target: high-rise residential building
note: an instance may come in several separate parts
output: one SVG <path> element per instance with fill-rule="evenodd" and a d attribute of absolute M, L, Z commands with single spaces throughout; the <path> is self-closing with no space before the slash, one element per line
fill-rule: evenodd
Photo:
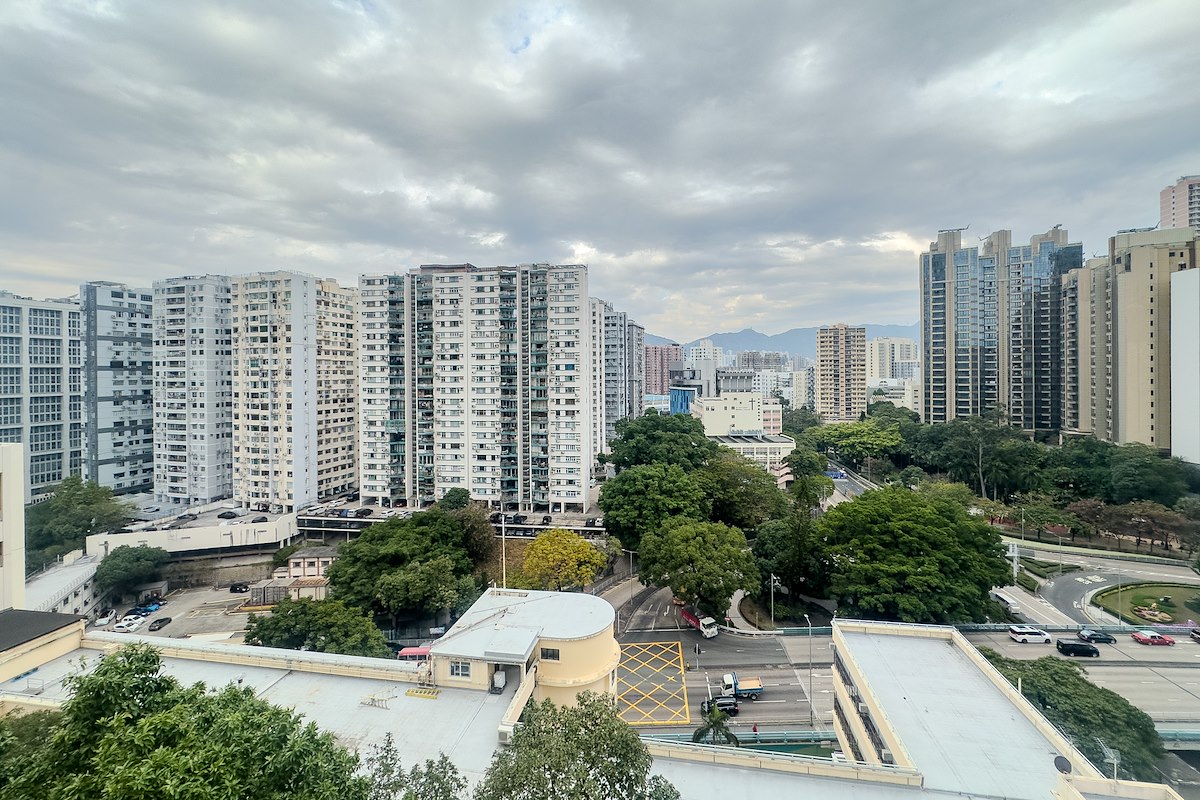
<path fill-rule="evenodd" d="M 233 361 L 233 399 L 232 442 L 234 499 L 253 508 L 286 512 L 298 510 L 323 497 L 356 488 L 357 380 L 355 326 L 356 290 L 307 275 L 279 271 L 237 276 L 231 282 L 231 317 Z"/>
<path fill-rule="evenodd" d="M 645 379 L 646 385 L 645 394 L 664 395 L 670 390 L 670 372 L 672 362 L 679 362 L 683 360 L 682 348 L 676 343 L 666 345 L 646 345 L 645 350 Z"/>
<path fill-rule="evenodd" d="M 915 340 L 899 337 L 877 337 L 866 341 L 867 366 L 866 371 L 867 380 L 890 379 L 901 377 L 897 372 L 897 365 L 902 362 L 906 363 L 918 360 L 918 347 Z"/>
<path fill-rule="evenodd" d="M 200 506 L 233 496 L 232 429 L 233 425 L 232 282 L 228 276 L 207 275 L 170 278 L 153 283 L 153 372 L 154 492 L 156 503 L 182 507 Z"/>
<path fill-rule="evenodd" d="M 1200 269 L 1188 269 L 1171 274 L 1170 283 L 1171 311 L 1170 335 L 1171 347 L 1171 415 L 1172 427 L 1171 454 L 1194 464 L 1200 464 Z"/>
<path fill-rule="evenodd" d="M 1046 233 L 1033 236 L 1028 246 L 1013 246 L 1011 232 L 1003 229 L 988 236 L 981 246 L 962 247 L 960 230 L 944 230 L 921 257 L 922 317 L 922 416 L 925 422 L 945 422 L 960 416 L 976 416 L 995 410 L 1004 410 L 1012 424 L 1027 430 L 1058 430 L 1062 425 L 1061 276 L 1082 263 L 1082 245 L 1068 243 L 1066 231 L 1057 225 Z"/>
<path fill-rule="evenodd" d="M 1092 326 L 1090 315 L 1093 276 L 1098 274 L 1102 267 L 1107 265 L 1107 258 L 1093 258 L 1086 261 L 1083 268 L 1069 271 L 1061 277 L 1063 381 L 1062 386 L 1062 430 L 1078 433 L 1092 433 L 1092 418 L 1090 407 L 1090 394 L 1092 383 Z"/>
<path fill-rule="evenodd" d="M 1138 442 L 1166 450 L 1172 448 L 1173 274 L 1197 268 L 1197 232 L 1192 228 L 1130 231 L 1110 237 L 1108 258 L 1089 260 L 1083 274 L 1064 278 L 1063 328 L 1065 349 L 1077 359 L 1078 367 L 1070 365 L 1065 369 L 1079 400 L 1070 400 L 1071 383 L 1064 395 L 1069 416 L 1078 413 L 1078 423 L 1074 430 L 1092 432 L 1097 438 L 1118 443 Z M 1194 396 L 1184 413 L 1196 413 Z M 1182 296 L 1188 297 L 1185 279 Z"/>
<path fill-rule="evenodd" d="M 102 281 L 83 284 L 80 288 L 84 358 L 84 417 L 83 478 L 113 489 L 115 495 L 148 491 L 153 486 L 152 294 L 149 288 L 132 288 L 120 283 Z"/>
<path fill-rule="evenodd" d="M 69 475 L 81 473 L 83 457 L 83 374 L 82 323 L 79 303 L 74 300 L 35 300 L 0 291 L 0 442 L 22 443 L 25 451 L 26 502 L 37 502 L 46 498 L 50 489 Z"/>
<path fill-rule="evenodd" d="M 590 298 L 593 354 L 593 391 L 595 398 L 593 420 L 595 453 L 607 452 L 610 441 L 616 436 L 615 424 L 620 420 L 632 416 L 641 416 L 644 407 L 645 367 L 644 328 L 631 320 L 625 312 L 617 311 L 609 302 L 596 298 Z"/>
<path fill-rule="evenodd" d="M 735 366 L 739 369 L 758 371 L 790 371 L 792 367 L 792 360 L 788 353 L 754 350 L 742 351 L 735 354 Z"/>
<path fill-rule="evenodd" d="M 723 348 L 717 345 L 710 339 L 703 339 L 690 346 L 687 350 L 687 359 L 690 361 L 713 361 L 717 367 L 721 367 L 725 366 L 725 360 L 726 356 Z"/>
<path fill-rule="evenodd" d="M 866 411 L 866 327 L 854 327 L 843 324 L 820 327 L 816 334 L 815 409 L 826 422 L 855 421 Z"/>
<path fill-rule="evenodd" d="M 361 277 L 359 322 L 362 339 L 359 364 L 363 402 L 359 435 L 362 500 L 387 506 L 426 506 L 453 488 L 466 488 L 472 497 L 500 510 L 584 511 L 593 463 L 594 418 L 598 393 L 594 392 L 592 311 L 587 292 L 587 267 L 580 265 L 529 264 L 491 267 L 460 265 L 426 265 L 401 275 Z"/>
<path fill-rule="evenodd" d="M 1160 216 L 1158 228 L 1162 229 L 1185 228 L 1189 227 L 1195 230 L 1200 230 L 1200 175 L 1181 176 L 1175 184 L 1164 188 L 1160 193 Z"/>

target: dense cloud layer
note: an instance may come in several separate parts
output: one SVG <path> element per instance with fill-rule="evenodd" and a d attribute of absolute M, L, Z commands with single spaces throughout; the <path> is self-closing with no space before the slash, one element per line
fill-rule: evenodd
<path fill-rule="evenodd" d="M 440 262 L 582 261 L 592 267 L 592 292 L 628 310 L 653 332 L 685 339 L 719 329 L 777 330 L 835 321 L 910 322 L 917 318 L 916 257 L 940 227 L 971 225 L 970 235 L 1009 226 L 1018 240 L 1061 223 L 1092 252 L 1117 228 L 1156 224 L 1158 190 L 1183 173 L 1200 172 L 1200 105 L 1195 100 L 1200 64 L 1200 16 L 1191 0 L 1030 3 L 895 2 L 593 3 L 212 2 L 8 0 L 0 12 L 0 288 L 40 296 L 72 295 L 81 279 L 113 279 L 145 284 L 166 275 L 290 268 L 355 282 L 357 276 Z"/>

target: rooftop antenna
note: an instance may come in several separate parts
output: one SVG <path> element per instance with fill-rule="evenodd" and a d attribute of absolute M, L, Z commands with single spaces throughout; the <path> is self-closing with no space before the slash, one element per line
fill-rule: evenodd
<path fill-rule="evenodd" d="M 1117 780 L 1117 775 L 1118 767 L 1121 761 L 1121 757 L 1119 752 L 1111 748 L 1099 737 L 1094 738 L 1104 754 L 1103 762 L 1112 764 L 1113 770 L 1113 781 Z"/>

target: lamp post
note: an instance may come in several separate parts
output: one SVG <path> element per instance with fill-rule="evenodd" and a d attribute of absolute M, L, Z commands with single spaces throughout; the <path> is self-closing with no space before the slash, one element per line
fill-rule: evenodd
<path fill-rule="evenodd" d="M 506 518 L 502 512 L 501 517 L 502 549 L 502 588 L 507 589 L 506 574 Z"/>
<path fill-rule="evenodd" d="M 810 729 L 815 729 L 815 716 L 813 694 L 813 671 L 814 667 L 812 653 L 812 624 L 809 616 L 806 612 L 804 615 L 808 628 L 808 648 L 809 668 L 808 697 L 810 709 Z"/>
<path fill-rule="evenodd" d="M 627 550 L 622 547 L 622 552 L 629 554 L 629 566 L 630 570 L 629 581 L 630 594 L 629 605 L 625 629 L 627 633 L 631 624 L 633 615 L 634 593 L 634 556 L 637 551 Z"/>
<path fill-rule="evenodd" d="M 778 578 L 772 573 L 770 576 L 770 609 L 772 630 L 775 626 L 775 616 L 774 597 L 775 589 Z"/>

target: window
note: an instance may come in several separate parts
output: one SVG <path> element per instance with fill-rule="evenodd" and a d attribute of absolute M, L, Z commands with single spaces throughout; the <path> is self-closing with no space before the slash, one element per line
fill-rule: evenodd
<path fill-rule="evenodd" d="M 8 426 L 21 424 L 22 398 L 18 397 L 11 398 L 0 398 L 0 425 Z"/>
<path fill-rule="evenodd" d="M 60 364 L 62 356 L 61 349 L 61 340 L 32 338 L 29 341 L 29 363 L 34 364 L 45 364 L 49 365 Z"/>
<path fill-rule="evenodd" d="M 462 661 L 450 661 L 450 677 L 469 678 L 470 676 L 471 666 L 470 662 Z"/>
<path fill-rule="evenodd" d="M 30 394 L 61 394 L 61 370 L 56 368 L 36 367 L 30 369 L 29 390 Z"/>
<path fill-rule="evenodd" d="M 0 340 L 0 363 L 7 364 L 19 364 L 21 360 L 21 339 L 18 337 L 2 337 Z"/>
<path fill-rule="evenodd" d="M 540 652 L 542 660 L 556 661 L 560 661 L 560 651 L 556 648 L 541 648 Z"/>
<path fill-rule="evenodd" d="M 36 453 L 40 452 L 57 451 L 62 449 L 62 429 L 60 425 L 46 425 L 42 426 L 32 426 L 30 433 L 30 452 Z"/>
<path fill-rule="evenodd" d="M 46 397 L 30 397 L 29 402 L 29 421 L 33 423 L 53 422 L 62 421 L 62 398 L 57 396 L 48 396 Z"/>
<path fill-rule="evenodd" d="M 29 335 L 34 336 L 62 336 L 62 312 L 56 310 L 31 308 L 28 313 Z"/>
<path fill-rule="evenodd" d="M 22 371 L 20 368 L 0 368 L 0 395 L 19 395 L 23 394 Z"/>
<path fill-rule="evenodd" d="M 0 333 L 6 333 L 17 334 L 21 333 L 21 309 L 16 307 L 0 307 Z"/>
<path fill-rule="evenodd" d="M 35 455 L 30 458 L 30 484 L 34 486 L 42 486 L 48 484 L 61 482 L 63 478 L 62 458 L 61 454 L 52 453 L 50 454 Z"/>

